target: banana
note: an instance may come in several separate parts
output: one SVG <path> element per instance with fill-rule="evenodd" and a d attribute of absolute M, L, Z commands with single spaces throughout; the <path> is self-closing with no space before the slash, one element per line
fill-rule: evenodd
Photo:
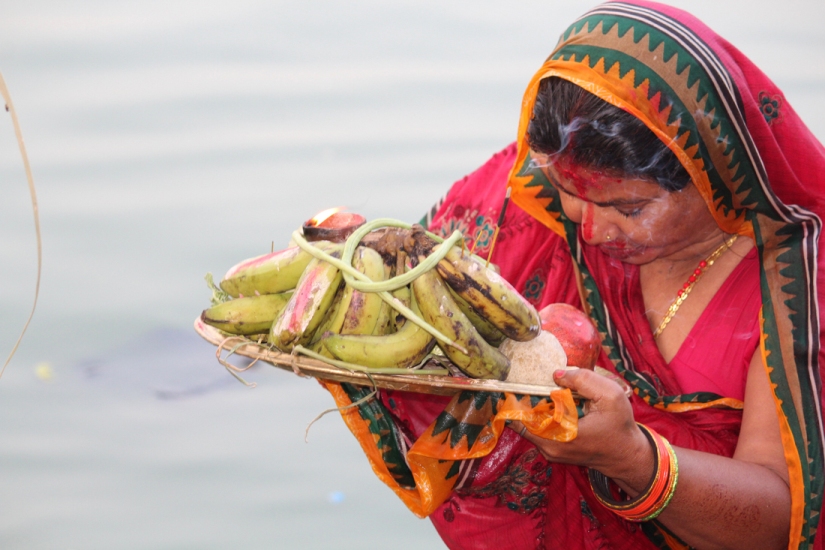
<path fill-rule="evenodd" d="M 349 298 L 346 296 L 351 296 L 351 288 L 343 284 L 335 296 L 332 304 L 328 309 L 321 323 L 315 331 L 308 348 L 328 358 L 335 359 L 326 349 L 321 342 L 323 335 L 330 333 L 339 334 L 348 304 Z M 343 302 L 346 297 L 347 303 Z"/>
<path fill-rule="evenodd" d="M 275 320 L 284 308 L 293 293 L 289 291 L 282 293 L 243 297 L 227 301 L 203 311 L 201 318 L 205 323 L 232 334 L 243 335 L 251 335 L 267 333 Z"/>
<path fill-rule="evenodd" d="M 437 265 L 437 271 L 448 285 L 480 316 L 488 321 L 509 338 L 518 341 L 526 341 L 536 337 L 541 329 L 541 322 L 537 310 L 528 302 L 504 279 L 493 270 L 487 267 L 467 254 L 462 254 L 460 248 L 454 246 Z"/>
<path fill-rule="evenodd" d="M 313 258 L 309 253 L 296 246 L 283 250 L 245 260 L 229 269 L 220 284 L 221 288 L 233 297 L 248 296 L 259 294 L 271 294 L 293 289 Z M 327 252 L 335 248 L 335 244 L 325 241 L 320 241 L 312 244 Z"/>
<path fill-rule="evenodd" d="M 296 344 L 307 345 L 330 308 L 341 285 L 342 275 L 339 269 L 326 262 L 312 258 L 299 281 L 292 296 L 282 312 L 273 324 L 270 333 L 270 342 L 283 352 L 290 352 Z M 342 247 L 338 247 L 330 254 L 336 257 L 340 257 Z"/>
<path fill-rule="evenodd" d="M 408 321 L 400 331 L 385 335 L 346 335 L 326 334 L 320 343 L 337 359 L 371 368 L 406 368 L 416 365 L 422 361 L 433 348 L 436 340 L 428 333 L 413 323 Z M 417 306 L 414 301 L 411 307 L 415 313 L 419 313 Z"/>
<path fill-rule="evenodd" d="M 311 342 L 313 347 L 327 331 L 337 334 L 369 334 L 373 332 L 380 315 L 380 309 L 383 301 L 377 294 L 363 293 L 345 285 L 337 295 L 325 318 L 317 330 Z M 373 280 L 380 281 L 384 280 L 386 274 L 380 254 L 371 249 L 359 247 L 353 258 L 353 266 Z M 314 347 L 315 352 L 319 350 Z"/>
<path fill-rule="evenodd" d="M 475 312 L 464 299 L 459 296 L 447 285 L 450 294 L 463 313 L 465 314 L 484 339 L 490 344 L 497 347 L 507 338 L 502 332 L 486 319 Z"/>
<path fill-rule="evenodd" d="M 417 303 L 423 318 L 437 329 L 467 350 L 467 355 L 452 346 L 444 345 L 440 347 L 451 361 L 464 373 L 473 378 L 479 378 L 504 380 L 509 372 L 509 360 L 494 347 L 487 343 L 452 298 L 444 282 L 435 269 L 422 274 L 412 282 L 413 298 Z"/>
<path fill-rule="evenodd" d="M 347 287 L 346 291 L 351 291 L 348 307 L 345 313 L 342 325 L 340 329 L 340 334 L 347 335 L 360 335 L 373 334 L 381 322 L 385 325 L 389 322 L 389 312 L 384 311 L 389 308 L 378 294 L 361 292 Z M 388 277 L 383 259 L 380 254 L 371 248 L 359 246 L 353 258 L 353 267 L 374 281 L 378 282 L 383 281 Z"/>
<path fill-rule="evenodd" d="M 397 328 L 394 321 L 397 314 L 396 310 L 386 302 L 382 300 L 377 322 L 372 334 L 378 336 L 390 334 L 396 332 Z M 390 263 L 386 263 L 386 258 L 384 267 L 386 280 L 396 275 L 396 267 Z M 397 291 L 390 293 L 395 296 Z M 409 307 L 409 303 L 404 304 Z"/>
<path fill-rule="evenodd" d="M 412 267 L 409 259 L 407 255 L 403 250 L 399 250 L 397 254 L 395 276 L 401 276 Z M 408 285 L 399 288 L 391 292 L 392 296 L 407 307 L 411 307 L 411 289 Z M 399 330 L 403 327 L 407 320 L 403 315 L 393 310 L 392 314 L 391 325 L 391 330 Z"/>
<path fill-rule="evenodd" d="M 323 319 L 316 330 L 310 342 L 310 346 L 318 342 L 323 334 L 327 332 L 339 333 L 343 321 L 344 313 L 349 304 L 344 302 L 344 300 L 348 294 L 349 287 L 342 285 L 325 314 Z"/>
<path fill-rule="evenodd" d="M 396 328 L 393 322 L 393 318 L 395 317 L 397 312 L 387 303 L 381 300 L 380 309 L 377 318 L 376 324 L 371 334 L 376 335 L 387 335 L 395 332 Z"/>
<path fill-rule="evenodd" d="M 391 292 L 392 296 L 398 300 L 407 307 L 411 307 L 412 292 L 410 286 L 405 286 Z M 406 324 L 407 320 L 403 315 L 392 309 L 391 317 L 392 315 L 391 323 L 393 330 L 399 330 Z"/>

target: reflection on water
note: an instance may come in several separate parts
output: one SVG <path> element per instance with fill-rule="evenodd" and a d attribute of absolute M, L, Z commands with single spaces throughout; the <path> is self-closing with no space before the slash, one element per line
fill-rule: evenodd
<path fill-rule="evenodd" d="M 320 209 L 343 204 L 367 216 L 415 220 L 458 179 L 512 140 L 522 89 L 566 25 L 593 3 L 526 1 L 517 13 L 498 2 L 216 2 L 6 1 L 0 27 L 0 64 L 18 109 L 39 190 L 44 233 L 44 275 L 40 307 L 24 344 L 0 384 L 0 504 L 0 548 L 358 548 L 367 547 L 430 548 L 442 546 L 428 522 L 416 520 L 374 476 L 338 417 L 326 416 L 302 443 L 304 425 L 333 402 L 316 384 L 270 368 L 254 368 L 255 390 L 242 387 L 215 362 L 213 349 L 191 333 L 191 321 L 209 303 L 203 273 L 220 274 L 239 260 L 285 245 L 291 230 Z M 819 0 L 785 3 L 731 1 L 722 14 L 715 0 L 681 1 L 748 54 L 774 78 L 817 135 L 825 138 L 825 110 L 821 102 L 825 73 L 825 52 L 825 5 Z M 34 271 L 34 236 L 24 179 L 10 127 L 0 123 L 0 305 L 0 354 L 10 349 L 30 306 Z"/>
<path fill-rule="evenodd" d="M 86 358 L 73 366 L 80 378 L 95 387 L 112 394 L 152 396 L 158 399 L 179 399 L 198 396 L 214 391 L 224 390 L 239 383 L 214 361 L 215 348 L 190 330 L 155 330 L 114 349 L 103 350 L 99 356 Z M 242 357 L 233 357 L 231 362 L 239 367 L 248 366 L 251 361 Z"/>

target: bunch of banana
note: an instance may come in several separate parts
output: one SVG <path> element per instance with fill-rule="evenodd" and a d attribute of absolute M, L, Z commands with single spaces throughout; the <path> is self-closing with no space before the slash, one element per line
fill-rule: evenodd
<path fill-rule="evenodd" d="M 437 345 L 459 372 L 474 378 L 506 379 L 510 362 L 496 347 L 507 338 L 520 341 L 533 339 L 541 331 L 539 313 L 492 267 L 455 245 L 459 234 L 440 244 L 420 227 L 397 225 L 398 229 L 355 232 L 346 244 L 323 242 L 302 245 L 243 261 L 229 270 L 219 286 L 229 299 L 203 312 L 203 321 L 234 335 L 259 335 L 282 352 L 289 352 L 299 345 L 321 356 L 370 369 L 412 368 L 425 362 Z M 307 246 L 314 246 L 326 254 L 320 254 Z"/>
<path fill-rule="evenodd" d="M 336 297 L 335 302 L 329 309 L 324 320 L 313 338 L 311 348 L 323 355 L 329 356 L 320 341 L 325 334 L 360 335 L 385 334 L 388 330 L 390 318 L 390 307 L 375 293 L 364 293 L 345 284 Z M 358 247 L 353 259 L 353 267 L 374 281 L 383 281 L 392 273 L 384 263 L 380 254 L 371 248 Z"/>

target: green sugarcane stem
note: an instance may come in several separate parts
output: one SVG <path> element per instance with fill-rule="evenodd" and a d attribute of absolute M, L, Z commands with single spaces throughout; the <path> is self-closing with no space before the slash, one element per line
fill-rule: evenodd
<path fill-rule="evenodd" d="M 346 261 L 351 262 L 355 250 L 357 246 L 365 236 L 374 230 L 385 227 L 396 227 L 404 229 L 411 229 L 412 225 L 403 221 L 387 218 L 380 218 L 366 223 L 353 232 L 347 239 L 342 257 Z M 435 234 L 425 230 L 425 234 L 438 243 L 448 242 L 447 251 L 460 240 L 463 242 L 463 236 L 459 231 L 455 231 L 447 240 Z M 470 254 L 480 261 L 484 261 L 484 259 L 474 254 Z M 392 291 L 401 286 L 393 288 L 385 289 Z M 456 241 L 450 240 L 456 237 Z M 432 267 L 420 271 L 426 271 Z M 443 256 L 437 259 L 443 259 Z M 437 261 L 432 264 L 433 267 Z"/>
<path fill-rule="evenodd" d="M 378 291 L 367 291 L 376 293 L 387 303 L 406 318 L 430 334 L 444 344 L 449 345 L 468 356 L 468 350 L 442 333 L 415 313 L 394 297 L 387 291 Z M 297 245 L 318 259 L 328 262 L 342 271 L 345 277 L 348 274 L 361 281 L 372 282 L 365 274 L 361 273 L 349 264 L 340 259 L 335 258 L 307 242 L 297 229 L 291 236 Z M 403 277 L 412 272 L 408 272 L 400 277 Z M 445 251 L 450 249 L 445 247 Z"/>
<path fill-rule="evenodd" d="M 464 238 L 459 231 L 455 231 L 446 241 L 436 239 L 444 243 L 445 250 L 437 254 L 432 254 L 411 270 L 385 281 L 377 282 L 359 282 L 344 274 L 347 284 L 353 288 L 362 292 L 371 292 L 392 291 L 408 285 L 421 274 L 434 268 L 437 264 L 455 244 Z M 346 241 L 341 259 L 344 263 L 351 264 L 356 249 L 362 239 L 370 232 L 378 228 L 390 226 L 395 227 L 410 228 L 409 224 L 389 219 L 379 219 L 368 223 L 356 230 Z"/>

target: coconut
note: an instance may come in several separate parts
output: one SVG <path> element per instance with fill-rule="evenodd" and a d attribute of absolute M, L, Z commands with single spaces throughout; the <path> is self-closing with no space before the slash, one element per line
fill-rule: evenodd
<path fill-rule="evenodd" d="M 510 370 L 506 381 L 511 382 L 549 386 L 556 386 L 552 374 L 558 369 L 567 369 L 567 356 L 559 340 L 551 333 L 543 330 L 536 338 L 523 342 L 505 339 L 498 348 L 510 361 Z"/>

